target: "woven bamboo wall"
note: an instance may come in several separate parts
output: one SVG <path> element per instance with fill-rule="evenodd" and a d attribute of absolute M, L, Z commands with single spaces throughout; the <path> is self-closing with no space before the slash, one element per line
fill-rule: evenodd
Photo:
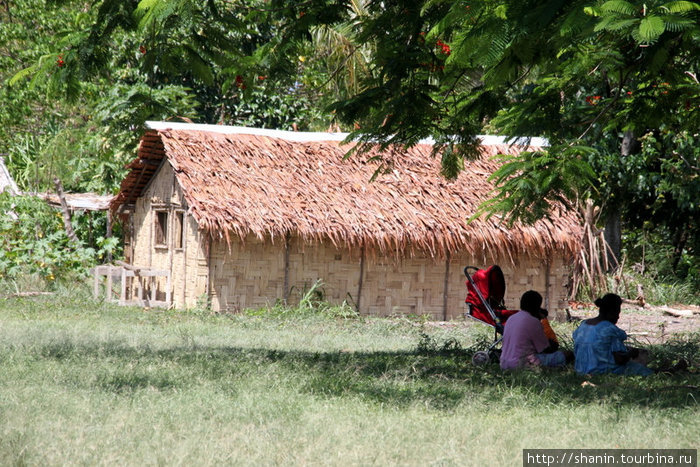
<path fill-rule="evenodd" d="M 445 263 L 421 258 L 407 258 L 396 261 L 386 257 L 368 255 L 366 259 L 365 275 L 363 279 L 362 301 L 361 312 L 372 315 L 428 315 L 433 319 L 443 319 L 445 279 Z"/>
<path fill-rule="evenodd" d="M 568 271 L 562 258 L 552 259 L 550 266 L 540 260 L 524 259 L 514 266 L 504 260 L 483 258 L 477 263 L 473 258 L 458 256 L 450 259 L 448 270 L 446 261 L 422 257 L 407 258 L 396 260 L 371 252 L 367 253 L 362 267 L 362 249 L 337 248 L 329 243 L 305 243 L 296 238 L 289 240 L 289 254 L 285 253 L 285 240 L 279 239 L 273 243 L 250 237 L 243 242 L 233 238 L 230 250 L 224 241 L 213 243 L 211 256 L 212 306 L 215 310 L 237 311 L 268 306 L 285 297 L 285 264 L 288 264 L 287 280 L 290 291 L 287 296 L 290 304 L 297 303 L 301 295 L 318 280 L 323 281 L 322 289 L 325 299 L 336 304 L 346 301 L 353 306 L 357 304 L 360 285 L 360 269 L 364 268 L 360 296 L 360 313 L 378 316 L 403 315 L 426 315 L 435 320 L 459 318 L 465 313 L 466 281 L 462 268 L 467 265 L 486 267 L 496 263 L 502 266 L 506 280 L 506 305 L 510 308 L 517 308 L 520 296 L 528 289 L 538 290 L 545 298 L 545 305 L 552 311 L 564 309 Z"/>
<path fill-rule="evenodd" d="M 289 282 L 291 290 L 289 294 L 289 303 L 296 303 L 302 294 L 320 280 L 323 284 L 322 289 L 325 298 L 332 303 L 339 304 L 345 301 L 355 308 L 357 301 L 357 294 L 360 278 L 360 271 L 361 249 L 336 248 L 329 242 L 306 243 L 297 238 L 291 238 L 290 242 L 289 267 Z"/>
<path fill-rule="evenodd" d="M 217 241 L 212 243 L 210 257 L 211 305 L 214 310 L 236 312 L 249 308 L 258 308 L 274 304 L 277 299 L 283 298 L 284 272 L 284 249 L 278 244 L 263 242 L 251 236 L 244 243 L 233 237 L 229 250 L 225 241 Z"/>

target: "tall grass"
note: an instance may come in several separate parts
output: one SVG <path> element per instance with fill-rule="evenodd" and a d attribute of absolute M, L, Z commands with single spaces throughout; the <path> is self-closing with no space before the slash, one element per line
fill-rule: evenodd
<path fill-rule="evenodd" d="M 469 360 L 474 350 L 489 342 L 489 333 L 478 324 L 458 323 L 446 328 L 408 320 L 350 319 L 311 314 L 275 316 L 219 315 L 123 308 L 90 300 L 89 294 L 81 289 L 52 296 L 22 297 L 0 300 L 0 465 L 522 465 L 523 448 L 695 448 L 700 430 L 698 373 L 627 378 L 598 376 L 582 387 L 585 379 L 569 370 L 503 373 L 496 366 L 474 367 Z M 699 338 L 686 340 L 686 350 L 697 353 Z"/>

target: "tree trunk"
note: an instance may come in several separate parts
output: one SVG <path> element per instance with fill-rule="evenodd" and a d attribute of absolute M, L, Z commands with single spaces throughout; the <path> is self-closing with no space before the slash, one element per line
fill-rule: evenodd
<path fill-rule="evenodd" d="M 77 237 L 72 228 L 70 212 L 66 201 L 61 182 L 57 177 L 54 177 L 54 182 L 59 199 L 62 211 L 65 231 L 66 230 L 67 237 L 74 243 L 78 245 L 79 241 Z"/>
<path fill-rule="evenodd" d="M 687 242 L 687 224 L 683 224 L 678 228 L 674 234 L 674 251 L 673 253 L 672 264 L 673 271 L 676 275 L 678 272 L 678 266 L 682 257 L 685 246 Z"/>
<path fill-rule="evenodd" d="M 621 212 L 619 207 L 616 207 L 613 211 L 609 212 L 606 221 L 604 233 L 604 238 L 610 249 L 607 251 L 608 265 L 608 270 L 613 270 L 620 264 L 622 243 L 621 238 Z"/>
<path fill-rule="evenodd" d="M 624 157 L 631 155 L 629 154 L 637 153 L 641 148 L 640 143 L 632 131 L 626 131 L 623 136 L 623 139 L 621 145 L 621 156 Z"/>
<path fill-rule="evenodd" d="M 610 248 L 607 253 L 609 269 L 614 269 L 620 264 L 622 243 L 621 217 L 622 213 L 618 203 L 607 215 L 604 236 L 605 240 Z M 620 148 L 620 155 L 623 158 L 639 151 L 640 147 L 640 143 L 632 131 L 626 131 L 623 136 Z"/>

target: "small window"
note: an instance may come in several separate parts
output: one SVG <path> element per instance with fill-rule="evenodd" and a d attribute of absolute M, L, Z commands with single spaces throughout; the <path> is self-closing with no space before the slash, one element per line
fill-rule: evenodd
<path fill-rule="evenodd" d="M 168 211 L 156 211 L 155 224 L 155 246 L 167 247 L 168 229 Z"/>
<path fill-rule="evenodd" d="M 174 247 L 177 249 L 183 249 L 185 241 L 184 234 L 185 236 L 184 219 L 184 212 L 180 211 L 175 213 L 174 241 Z"/>

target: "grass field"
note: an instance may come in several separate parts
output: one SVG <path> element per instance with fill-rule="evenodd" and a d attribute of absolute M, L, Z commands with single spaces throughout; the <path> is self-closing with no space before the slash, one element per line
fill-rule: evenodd
<path fill-rule="evenodd" d="M 79 290 L 52 296 L 0 299 L 0 466 L 107 465 L 412 465 L 522 465 L 522 448 L 698 448 L 700 431 L 700 375 L 696 373 L 627 378 L 600 376 L 587 380 L 571 371 L 502 373 L 496 366 L 474 367 L 470 362 L 471 354 L 490 338 L 483 326 L 463 324 L 442 328 L 404 319 L 336 319 L 308 314 L 284 317 L 212 315 L 205 312 L 168 312 L 117 307 L 92 301 L 86 291 Z M 700 339 L 696 335 L 665 348 L 651 348 L 654 355 L 697 355 Z M 557 331 L 570 335 L 571 330 L 561 326 Z"/>

